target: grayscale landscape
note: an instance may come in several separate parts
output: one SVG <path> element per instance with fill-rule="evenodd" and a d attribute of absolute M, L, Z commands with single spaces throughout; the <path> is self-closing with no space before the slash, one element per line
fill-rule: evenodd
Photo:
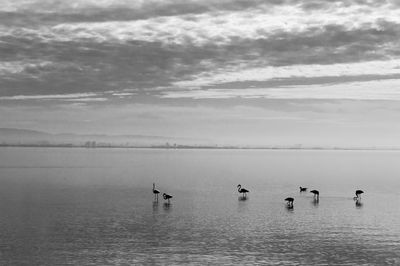
<path fill-rule="evenodd" d="M 203 0 L 0 0 L 0 265 L 400 265 L 399 165 L 400 145 L 400 4 L 393 0 L 374 1 L 366 0 Z"/>

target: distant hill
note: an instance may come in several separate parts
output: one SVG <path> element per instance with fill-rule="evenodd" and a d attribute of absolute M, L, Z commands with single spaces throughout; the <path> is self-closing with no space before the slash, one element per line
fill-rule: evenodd
<path fill-rule="evenodd" d="M 23 129 L 9 128 L 0 128 L 0 137 L 23 137 L 42 136 L 47 136 L 51 135 L 51 134 L 39 131 Z"/>
<path fill-rule="evenodd" d="M 7 128 L 0 128 L 0 143 L 5 144 L 26 144 L 42 142 L 48 140 L 52 138 L 52 135 L 48 133 L 32 130 L 23 129 Z"/>
<path fill-rule="evenodd" d="M 85 146 L 89 142 L 93 144 L 94 143 L 101 146 L 113 145 L 136 146 L 163 145 L 168 142 L 172 144 L 178 142 L 181 144 L 193 143 L 193 140 L 182 138 L 176 138 L 164 136 L 130 135 L 117 135 L 95 134 L 78 134 L 70 133 L 54 134 L 33 130 L 9 128 L 0 128 L 0 144 L 7 145 L 7 144 L 16 145 L 62 145 Z"/>

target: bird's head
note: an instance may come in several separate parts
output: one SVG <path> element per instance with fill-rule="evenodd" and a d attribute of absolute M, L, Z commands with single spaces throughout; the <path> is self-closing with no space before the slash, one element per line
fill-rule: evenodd
<path fill-rule="evenodd" d="M 239 184 L 236 186 L 239 188 L 242 186 Z"/>

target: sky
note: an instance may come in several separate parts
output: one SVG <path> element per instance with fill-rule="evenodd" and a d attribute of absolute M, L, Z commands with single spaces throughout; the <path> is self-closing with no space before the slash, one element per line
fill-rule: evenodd
<path fill-rule="evenodd" d="M 69 133 L 136 134 L 191 139 L 198 142 L 226 145 L 290 145 L 355 146 L 400 146 L 400 1 L 344 0 L 317 1 L 313 0 L 205 0 L 201 1 L 185 0 L 0 0 L 0 127 L 30 129 L 56 133 Z"/>

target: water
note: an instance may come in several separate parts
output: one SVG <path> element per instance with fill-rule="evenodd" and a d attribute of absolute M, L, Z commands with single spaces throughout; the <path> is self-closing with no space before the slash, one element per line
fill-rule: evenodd
<path fill-rule="evenodd" d="M 400 165 L 398 161 L 400 152 L 390 151 L 305 151 L 249 150 L 174 150 L 43 148 L 0 148 L 0 265 L 66 265 L 199 264 L 336 265 L 391 265 L 400 263 L 400 214 L 399 209 Z M 155 203 L 151 190 L 154 181 L 157 188 L 174 196 L 170 205 L 165 205 L 162 197 Z M 310 192 L 299 194 L 298 186 L 306 186 L 310 189 L 318 189 L 321 193 L 319 203 L 315 205 Z M 250 190 L 247 200 L 240 200 L 236 187 L 239 183 Z M 363 189 L 362 206 L 356 206 L 353 198 L 355 189 Z M 286 209 L 283 199 L 290 196 L 295 198 L 293 209 Z"/>

